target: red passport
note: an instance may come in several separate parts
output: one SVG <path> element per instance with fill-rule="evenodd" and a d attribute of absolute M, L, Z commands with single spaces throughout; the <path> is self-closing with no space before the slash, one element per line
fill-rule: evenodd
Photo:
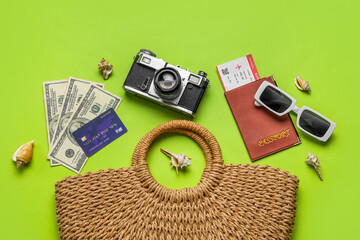
<path fill-rule="evenodd" d="M 263 107 L 259 107 L 254 104 L 255 100 L 254 97 L 257 90 L 263 81 L 267 81 L 275 85 L 274 77 L 270 76 L 268 77 L 254 81 L 238 88 L 225 92 L 226 97 L 249 154 L 252 161 L 254 161 L 280 151 L 301 143 L 301 141 L 288 114 L 280 117 L 272 113 Z"/>

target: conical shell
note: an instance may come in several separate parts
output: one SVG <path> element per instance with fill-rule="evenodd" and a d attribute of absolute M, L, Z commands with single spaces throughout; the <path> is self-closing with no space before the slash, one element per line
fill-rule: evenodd
<path fill-rule="evenodd" d="M 19 147 L 13 156 L 13 161 L 16 161 L 17 165 L 17 169 L 18 168 L 23 165 L 32 161 L 34 140 Z"/>
<path fill-rule="evenodd" d="M 320 168 L 319 166 L 320 164 L 318 158 L 314 155 L 310 153 L 309 154 L 308 152 L 307 157 L 306 163 L 309 165 L 313 166 L 316 171 L 318 175 L 321 180 L 322 182 L 323 180 L 322 176 L 320 172 Z"/>
<path fill-rule="evenodd" d="M 298 88 L 299 89 L 303 91 L 306 91 L 311 92 L 311 90 L 309 86 L 309 83 L 306 81 L 300 78 L 299 78 L 298 74 L 295 79 L 295 84 Z"/>
<path fill-rule="evenodd" d="M 168 156 L 172 158 L 171 159 L 170 161 L 172 165 L 171 167 L 175 167 L 176 169 L 177 175 L 178 173 L 178 167 L 183 168 L 181 167 L 191 166 L 190 160 L 188 160 L 192 158 L 188 158 L 185 154 L 181 154 L 177 155 L 168 151 L 164 150 L 165 149 L 160 148 L 161 152 L 162 152 Z"/>

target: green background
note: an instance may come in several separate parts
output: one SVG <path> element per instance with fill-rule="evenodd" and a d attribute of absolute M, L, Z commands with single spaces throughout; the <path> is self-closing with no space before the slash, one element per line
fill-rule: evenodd
<path fill-rule="evenodd" d="M 127 133 L 89 159 L 82 172 L 111 168 L 130 167 L 132 153 L 136 144 L 145 133 L 159 124 L 174 119 L 188 119 L 182 115 L 125 93 L 121 87 L 132 63 L 132 58 L 140 48 L 148 48 L 165 60 L 196 72 L 203 70 L 207 72 L 211 87 L 207 90 L 194 121 L 208 128 L 216 137 L 222 147 L 224 162 L 242 164 L 251 162 L 228 105 L 215 66 L 252 53 L 261 78 L 273 74 L 279 86 L 299 101 L 297 106 L 308 105 L 333 120 L 338 126 L 330 140 L 324 144 L 312 139 L 301 132 L 302 144 L 255 162 L 280 168 L 298 176 L 300 180 L 298 195 L 298 207 L 293 239 L 360 239 L 359 216 L 359 129 L 358 125 L 359 111 L 358 101 L 360 85 L 358 80 L 359 26 L 358 1 L 238 1 L 67 1 L 1 1 L 0 6 L 1 41 L 0 46 L 1 85 L 0 89 L 1 129 L 0 146 L 0 239 L 58 239 L 54 198 L 54 185 L 57 180 L 76 174 L 61 166 L 51 168 L 46 158 L 48 149 L 42 88 L 42 82 L 63 79 L 73 76 L 106 84 L 104 88 L 123 98 L 117 112 L 128 129 Z M 170 188 L 179 188 L 196 186 L 206 162 L 201 151 L 194 142 L 184 136 L 168 135 L 159 139 L 151 148 L 148 159 L 151 171 L 158 182 Z M 17 170 L 10 157 L 18 146 L 35 139 L 33 162 Z M 183 152 L 192 157 L 192 166 L 178 175 L 170 167 L 169 159 L 159 151 L 160 146 L 175 153 Z M 96 66 L 103 56 L 114 66 L 114 71 L 109 80 L 105 82 Z M 313 169 L 305 164 L 307 151 L 318 156 L 324 181 L 320 181 Z M 312 94 L 301 92 L 293 85 L 296 73 L 309 82 Z"/>

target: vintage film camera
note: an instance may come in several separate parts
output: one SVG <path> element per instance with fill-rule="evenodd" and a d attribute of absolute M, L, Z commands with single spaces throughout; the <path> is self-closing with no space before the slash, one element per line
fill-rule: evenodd
<path fill-rule="evenodd" d="M 209 85 L 209 80 L 206 78 L 207 74 L 200 70 L 198 74 L 191 73 L 188 69 L 184 70 L 177 66 L 172 65 L 161 59 L 157 58 L 153 52 L 142 48 L 139 53 L 134 58 L 134 62 L 124 83 L 123 88 L 127 91 L 154 101 L 162 105 L 191 116 L 195 116 L 198 107 L 205 91 Z"/>

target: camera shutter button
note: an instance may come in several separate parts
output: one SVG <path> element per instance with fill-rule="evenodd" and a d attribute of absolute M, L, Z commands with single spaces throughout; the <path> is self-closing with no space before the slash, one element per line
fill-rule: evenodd
<path fill-rule="evenodd" d="M 207 77 L 207 73 L 206 73 L 203 71 L 199 71 L 198 75 L 199 75 L 206 78 Z"/>

